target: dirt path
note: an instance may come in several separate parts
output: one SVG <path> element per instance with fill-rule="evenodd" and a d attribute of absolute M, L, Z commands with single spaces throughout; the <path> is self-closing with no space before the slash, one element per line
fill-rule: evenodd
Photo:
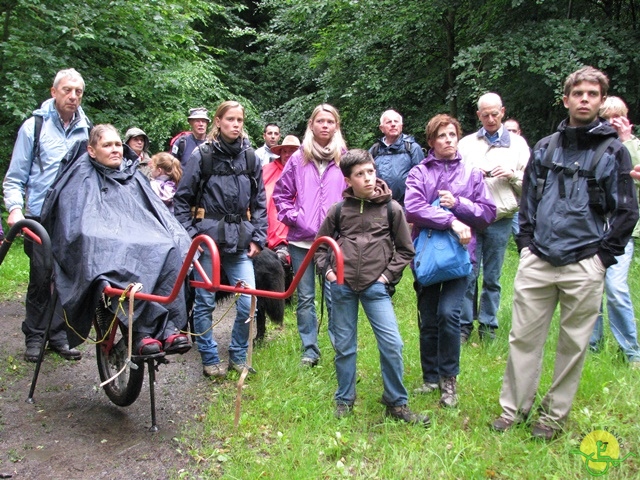
<path fill-rule="evenodd" d="M 175 439 L 186 425 L 195 426 L 199 415 L 205 411 L 212 389 L 212 382 L 202 376 L 200 358 L 195 347 L 184 356 L 172 356 L 170 365 L 161 365 L 156 377 L 156 401 L 159 432 L 149 433 L 151 423 L 148 375 L 139 398 L 133 405 L 124 408 L 113 405 L 100 387 L 94 346 L 82 344 L 83 358 L 77 362 L 67 362 L 49 351 L 45 357 L 34 397 L 36 404 L 26 403 L 34 365 L 23 361 L 24 337 L 20 329 L 25 307 L 19 302 L 1 302 L 0 319 L 4 334 L 0 343 L 0 478 L 29 479 L 157 479 L 177 478 L 182 469 L 193 473 L 196 467 L 189 457 L 177 451 L 179 447 Z M 216 330 L 221 356 L 226 354 L 234 314 L 228 314 Z"/>

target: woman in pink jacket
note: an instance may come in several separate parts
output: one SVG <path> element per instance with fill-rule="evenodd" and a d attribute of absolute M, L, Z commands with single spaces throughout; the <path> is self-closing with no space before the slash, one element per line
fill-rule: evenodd
<path fill-rule="evenodd" d="M 274 188 L 273 199 L 278 211 L 278 219 L 290 228 L 287 236 L 293 269 L 297 273 L 309 249 L 330 206 L 342 200 L 342 192 L 347 186 L 339 166 L 341 156 L 347 149 L 341 133 L 339 113 L 332 105 L 322 104 L 315 108 L 309 120 L 301 148 L 291 156 Z M 313 367 L 318 363 L 320 355 L 317 339 L 317 317 L 315 309 L 315 277 L 312 265 L 306 269 L 297 289 L 297 321 L 303 349 L 301 365 L 305 367 Z M 325 295 L 329 320 L 329 335 L 332 340 L 331 325 L 331 306 L 329 289 L 325 288 Z"/>

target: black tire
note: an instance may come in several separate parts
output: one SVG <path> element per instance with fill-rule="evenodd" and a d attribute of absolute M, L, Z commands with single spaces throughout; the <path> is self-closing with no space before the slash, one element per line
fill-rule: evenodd
<path fill-rule="evenodd" d="M 142 387 L 144 376 L 144 363 L 138 363 L 136 369 L 128 368 L 112 381 L 104 385 L 105 392 L 110 400 L 116 405 L 124 407 L 132 404 L 138 397 Z M 116 326 L 117 330 L 113 346 L 108 354 L 103 343 L 96 343 L 96 357 L 101 381 L 105 381 L 121 370 L 127 360 L 127 329 L 118 321 Z M 94 324 L 96 331 L 96 339 L 103 339 L 114 315 L 100 303 L 96 310 L 96 318 Z"/>

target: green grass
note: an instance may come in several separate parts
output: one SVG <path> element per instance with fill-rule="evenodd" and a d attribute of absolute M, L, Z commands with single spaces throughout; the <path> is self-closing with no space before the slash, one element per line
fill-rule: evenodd
<path fill-rule="evenodd" d="M 428 429 L 401 424 L 385 419 L 380 401 L 382 387 L 376 342 L 366 319 L 361 311 L 359 335 L 357 399 L 353 415 L 339 421 L 333 417 L 333 396 L 336 386 L 332 349 L 323 322 L 320 344 L 323 355 L 320 365 L 311 371 L 299 368 L 299 343 L 293 309 L 287 312 L 285 332 L 274 336 L 264 347 L 255 351 L 253 363 L 260 373 L 247 379 L 243 394 L 241 419 L 238 429 L 233 428 L 236 374 L 231 374 L 225 383 L 211 383 L 211 400 L 206 415 L 185 431 L 179 441 L 180 449 L 191 456 L 196 463 L 191 471 L 179 471 L 175 478 L 276 479 L 354 478 L 379 479 L 449 478 L 550 479 L 589 478 L 582 460 L 570 451 L 579 447 L 583 437 L 594 429 L 608 429 L 622 441 L 621 454 L 632 452 L 640 456 L 640 429 L 638 425 L 640 389 L 640 371 L 630 370 L 618 353 L 615 341 L 607 330 L 604 352 L 589 355 L 565 434 L 548 444 L 532 440 L 528 428 L 522 425 L 502 435 L 489 430 L 488 425 L 500 412 L 498 401 L 508 348 L 507 341 L 511 318 L 512 285 L 517 263 L 516 247 L 510 242 L 502 278 L 503 291 L 499 335 L 496 342 L 488 345 L 480 343 L 475 333 L 462 352 L 459 382 L 460 405 L 458 409 L 446 410 L 438 407 L 438 394 L 415 396 L 411 392 L 421 384 L 415 298 L 407 271 L 393 300 L 405 344 L 405 383 L 410 393 L 409 403 L 412 409 L 429 413 L 433 425 Z M 547 344 L 540 392 L 545 392 L 550 385 L 557 332 L 557 318 Z M 629 457 L 619 466 L 609 468 L 608 478 L 637 478 L 640 473 L 640 458 Z M 638 292 L 639 261 L 635 259 L 630 275 L 631 291 Z M 638 307 L 638 295 L 634 293 L 634 304 Z"/>
<path fill-rule="evenodd" d="M 598 354 L 589 354 L 565 434 L 549 444 L 531 440 L 528 429 L 523 425 L 503 434 L 491 432 L 487 426 L 500 412 L 498 401 L 508 348 L 507 340 L 511 319 L 512 288 L 517 262 L 515 246 L 510 242 L 502 278 L 503 292 L 499 316 L 501 325 L 497 341 L 488 345 L 479 342 L 475 333 L 462 351 L 459 381 L 460 407 L 453 410 L 438 408 L 438 393 L 418 397 L 411 392 L 421 384 L 415 298 L 408 270 L 393 299 L 405 346 L 405 378 L 411 408 L 431 415 L 432 425 L 429 429 L 401 424 L 385 419 L 380 401 L 382 387 L 376 342 L 364 314 L 360 314 L 357 398 L 353 416 L 338 421 L 333 415 L 333 398 L 336 382 L 332 351 L 323 320 L 320 344 L 323 356 L 319 367 L 309 370 L 299 368 L 300 348 L 293 309 L 287 309 L 284 333 L 270 329 L 270 340 L 254 353 L 253 363 L 259 373 L 248 378 L 243 392 L 241 420 L 238 429 L 234 428 L 234 408 L 237 374 L 232 373 L 224 383 L 212 382 L 203 414 L 194 411 L 192 420 L 177 440 L 177 449 L 193 459 L 193 466 L 188 470 L 173 472 L 173 478 L 278 479 L 331 479 L 335 478 L 390 479 L 438 478 L 555 479 L 590 478 L 580 458 L 570 451 L 578 448 L 584 436 L 595 429 L 608 429 L 622 442 L 621 455 L 631 452 L 637 455 L 610 469 L 606 477 L 614 479 L 638 478 L 640 474 L 640 429 L 639 425 L 640 371 L 628 369 L 607 326 L 604 350 Z M 21 243 L 13 246 L 0 269 L 0 299 L 21 299 L 26 289 L 28 265 Z M 545 392 L 550 385 L 557 334 L 557 317 L 546 348 L 540 391 Z M 640 258 L 636 257 L 632 264 L 629 280 L 636 312 L 640 310 Z"/>
<path fill-rule="evenodd" d="M 29 270 L 29 261 L 23 249 L 23 242 L 22 238 L 17 238 L 9 250 L 5 258 L 0 266 L 0 301 L 14 300 L 23 301 L 27 289 Z"/>

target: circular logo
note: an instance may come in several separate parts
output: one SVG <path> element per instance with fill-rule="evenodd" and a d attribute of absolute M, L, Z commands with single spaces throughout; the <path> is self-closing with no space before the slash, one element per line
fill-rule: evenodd
<path fill-rule="evenodd" d="M 586 468 L 592 475 L 597 476 L 605 474 L 613 460 L 618 460 L 620 456 L 620 448 L 617 439 L 609 432 L 601 430 L 595 430 L 585 436 L 580 445 L 580 451 Z"/>

